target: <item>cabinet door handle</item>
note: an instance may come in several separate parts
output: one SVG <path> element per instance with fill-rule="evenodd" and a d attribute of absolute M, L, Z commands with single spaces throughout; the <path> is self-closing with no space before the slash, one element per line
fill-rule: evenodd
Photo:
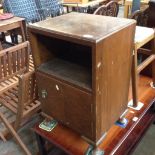
<path fill-rule="evenodd" d="M 42 98 L 46 98 L 48 94 L 46 90 L 42 90 L 41 92 L 41 96 Z"/>

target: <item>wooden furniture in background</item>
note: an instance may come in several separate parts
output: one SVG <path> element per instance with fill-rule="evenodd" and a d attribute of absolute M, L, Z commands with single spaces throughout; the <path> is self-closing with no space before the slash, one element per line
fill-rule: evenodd
<path fill-rule="evenodd" d="M 153 0 L 151 0 L 149 3 L 149 7 L 148 7 L 144 10 L 139 11 L 134 13 L 132 17 L 134 19 L 136 19 L 137 23 L 138 26 L 142 26 L 154 28 L 155 26 L 154 20 L 155 18 L 154 14 L 155 6 L 154 8 L 155 4 L 155 1 Z M 137 56 L 142 60 L 144 60 L 149 56 L 150 52 L 148 51 L 152 50 L 151 43 L 146 43 L 148 44 L 144 46 L 146 47 L 142 47 L 146 49 L 148 50 L 144 52 L 144 50 L 143 48 L 143 53 L 141 53 L 140 54 L 141 50 L 139 50 L 139 55 Z M 149 66 L 144 69 L 141 73 L 142 74 L 149 75 L 147 76 L 152 76 L 152 70 L 153 68 L 151 63 Z"/>
<path fill-rule="evenodd" d="M 89 2 L 89 0 L 63 0 L 63 3 L 74 3 L 85 4 Z"/>
<path fill-rule="evenodd" d="M 155 34 L 154 29 L 150 28 L 137 26 L 136 29 L 135 37 L 134 50 L 133 58 L 132 71 L 132 79 L 133 97 L 133 107 L 137 107 L 138 101 L 138 97 L 137 93 L 138 89 L 138 77 L 139 73 L 151 63 L 152 63 L 152 76 L 153 84 L 155 84 Z M 146 60 L 141 63 L 142 64 L 137 65 L 137 53 L 139 49 L 143 47 L 143 45 L 144 45 L 149 42 L 150 40 L 152 43 L 152 47 L 151 51 L 147 50 L 143 48 L 143 52 L 149 56 Z M 142 53 L 142 50 L 141 51 Z"/>
<path fill-rule="evenodd" d="M 15 104 L 17 108 L 16 113 L 17 114 L 15 123 L 15 127 L 16 131 L 22 124 L 24 119 L 25 119 L 32 116 L 40 110 L 40 102 L 38 100 L 38 93 L 36 84 L 36 80 L 34 71 L 30 71 L 32 72 L 29 72 L 20 76 L 19 77 L 18 95 L 18 102 L 14 101 L 14 106 Z M 8 91 L 8 95 L 14 96 L 18 92 L 12 90 Z M 12 101 L 13 100 L 16 98 L 12 97 Z M 6 92 L 5 94 L 7 94 Z M 13 109 L 13 106 L 12 107 Z"/>
<path fill-rule="evenodd" d="M 131 155 L 132 153 L 135 149 L 137 145 L 145 134 L 147 130 L 150 126 L 155 120 L 154 101 L 155 95 L 155 89 L 154 89 L 150 87 L 150 83 L 152 79 L 148 77 L 140 75 L 140 80 L 138 84 L 139 91 L 138 94 L 140 101 L 144 103 L 144 105 L 142 109 L 138 111 L 128 108 L 128 112 L 125 116 L 125 117 L 129 122 L 126 128 L 122 128 L 114 124 L 107 133 L 106 137 L 105 138 L 102 142 L 96 149 L 96 150 L 105 152 L 104 153 L 104 155 L 108 155 L 112 154 L 117 155 Z M 92 153 L 93 147 L 90 145 L 85 141 L 78 135 L 70 129 L 65 127 L 65 126 L 59 124 L 50 132 L 40 129 L 38 124 L 36 124 L 33 129 L 36 134 L 39 148 L 40 152 L 38 152 L 42 155 L 48 155 L 48 153 L 47 148 L 45 144 L 48 142 L 52 144 L 52 146 L 55 145 L 58 149 L 52 147 L 51 153 L 59 155 L 69 154 L 72 155 L 85 155 L 86 153 L 91 155 Z M 130 91 L 129 99 L 133 98 L 132 97 L 132 95 Z M 64 150 L 61 153 L 59 149 Z"/>
<path fill-rule="evenodd" d="M 4 92 L 12 87 L 16 86 L 18 83 L 18 79 L 17 75 L 24 73 L 29 71 L 29 42 L 25 42 L 18 45 L 5 49 L 0 51 L 0 94 Z"/>
<path fill-rule="evenodd" d="M 0 51 L 0 103 L 1 103 L 0 107 L 1 109 L 0 114 L 0 118 L 1 120 L 4 124 L 6 128 L 0 133 L 0 136 L 5 142 L 8 135 L 8 131 L 14 136 L 16 141 L 21 147 L 25 153 L 27 155 L 31 155 L 31 154 L 17 133 L 18 129 L 27 121 L 27 119 L 34 115 L 40 108 L 40 103 L 37 99 L 37 93 L 36 84 L 35 80 L 34 73 L 33 63 L 31 55 L 29 55 L 30 50 L 29 43 L 28 41 L 25 42 L 17 45 Z M 4 107 L 8 110 L 3 112 L 2 108 Z M 12 115 L 11 112 L 14 114 L 12 119 L 8 118 Z M 15 114 L 15 118 L 14 120 L 14 116 Z M 23 75 L 21 74 L 26 73 Z"/>
<path fill-rule="evenodd" d="M 67 8 L 67 12 L 69 12 L 70 7 L 72 12 L 72 10 L 76 10 L 78 12 L 82 12 L 89 13 L 90 11 L 88 10 L 95 7 L 96 9 L 96 5 L 98 8 L 98 6 L 108 2 L 108 0 L 96 0 L 90 1 L 86 3 L 80 3 L 76 2 L 69 0 L 71 1 L 67 0 L 64 0 L 63 2 L 63 6 Z"/>
<path fill-rule="evenodd" d="M 119 4 L 115 1 L 111 1 L 105 5 L 100 6 L 99 8 L 95 10 L 94 14 L 96 15 L 100 15 L 109 16 L 117 17 L 119 9 Z"/>
<path fill-rule="evenodd" d="M 135 24 L 134 20 L 120 19 L 112 17 L 99 16 L 79 13 L 71 13 L 57 17 L 30 25 L 28 28 L 34 60 L 35 67 L 37 72 L 37 82 L 39 90 L 40 101 L 42 102 L 42 110 L 47 114 L 53 117 L 70 128 L 77 132 L 84 137 L 91 143 L 97 145 L 111 126 L 127 108 L 128 92 L 130 75 L 132 52 Z M 121 47 L 119 43 L 119 46 L 117 42 L 121 43 Z"/>
<path fill-rule="evenodd" d="M 131 11 L 129 11 L 132 6 L 132 0 L 125 0 L 124 7 L 124 17 L 127 18 L 129 17 L 129 12 Z M 148 4 L 150 0 L 141 0 L 141 4 L 144 5 L 148 5 Z"/>
<path fill-rule="evenodd" d="M 31 81 L 25 78 L 25 74 L 22 78 L 22 83 L 21 81 L 21 77 L 18 76 L 24 74 L 22 73 L 27 73 L 34 70 L 32 66 L 29 69 L 29 64 L 32 65 L 29 61 L 29 42 L 27 41 L 25 42 L 17 45 L 0 51 L 0 97 L 1 107 L 3 106 L 10 110 L 14 113 L 17 114 L 16 121 L 16 128 L 18 128 L 21 121 L 21 118 L 24 117 L 29 114 L 35 109 L 37 112 L 37 107 L 38 109 L 40 103 L 36 103 L 30 104 L 30 102 L 33 102 L 32 98 L 33 96 L 35 100 L 34 92 L 32 92 L 36 90 L 35 86 L 35 81 L 34 77 L 31 76 Z M 28 73 L 31 74 L 33 73 Z M 29 86 L 32 85 L 31 87 Z M 4 133 L 5 135 L 5 130 Z"/>
<path fill-rule="evenodd" d="M 142 10 L 138 10 L 131 15 L 130 18 L 135 19 L 137 21 L 137 25 L 139 26 L 143 26 L 153 28 L 155 27 L 155 13 L 154 15 L 155 7 L 155 2 L 154 0 L 150 0 L 148 4 L 150 5 L 147 7 L 148 8 Z"/>
<path fill-rule="evenodd" d="M 154 0 L 150 0 L 149 5 L 149 12 L 148 23 L 148 27 L 152 27 L 155 28 L 155 1 Z"/>
<path fill-rule="evenodd" d="M 16 29 L 19 29 L 20 31 L 21 37 L 22 35 L 22 40 L 23 42 L 26 41 L 26 33 L 25 22 L 24 18 L 16 17 L 14 17 L 9 19 L 1 21 L 0 22 L 0 32 L 3 33 L 7 31 L 12 31 Z M 16 39 L 13 35 L 12 38 L 12 42 L 15 43 L 17 42 L 17 37 Z M 4 47 L 2 48 L 5 48 L 5 43 L 6 39 L 5 41 L 5 36 L 4 36 L 2 41 L 4 42 Z M 3 42 L 2 45 L 3 47 Z"/>
<path fill-rule="evenodd" d="M 5 125 L 6 126 L 5 130 L 1 131 L 0 137 L 5 141 L 7 140 L 5 138 L 8 134 L 7 129 L 11 132 L 19 144 L 26 153 L 28 155 L 30 155 L 30 153 L 18 135 L 15 130 L 16 127 L 16 130 L 19 126 L 19 123 L 21 123 L 21 117 L 26 117 L 24 116 L 31 112 L 32 107 L 27 107 L 26 112 L 24 111 L 23 113 L 23 105 L 25 102 L 22 97 L 28 94 L 25 90 L 28 86 L 28 83 L 26 88 L 22 88 L 25 81 L 25 79 L 21 78 L 23 79 L 18 80 L 20 74 L 22 74 L 26 72 L 29 72 L 29 43 L 28 41 L 17 45 L 0 51 L 0 103 L 1 103 L 0 107 L 1 109 L 0 114 L 0 118 Z M 16 119 L 9 122 L 10 113 L 8 111 L 10 110 L 16 114 Z M 2 108 L 4 108 L 8 109 L 7 114 L 6 111 L 2 112 Z M 20 85 L 18 85 L 18 82 L 20 82 Z M 20 89 L 19 91 L 18 93 L 18 89 Z M 28 101 L 27 104 L 29 103 Z M 9 114 L 8 116 L 6 115 Z"/>
<path fill-rule="evenodd" d="M 131 19 L 135 19 L 137 21 L 136 25 L 139 26 L 144 26 L 142 25 L 141 24 L 142 19 L 140 18 L 143 18 L 143 11 L 139 10 L 135 10 L 137 11 L 133 12 L 129 18 Z"/>

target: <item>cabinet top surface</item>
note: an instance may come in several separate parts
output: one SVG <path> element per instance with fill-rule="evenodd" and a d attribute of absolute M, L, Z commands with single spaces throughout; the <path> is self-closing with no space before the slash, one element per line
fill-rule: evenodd
<path fill-rule="evenodd" d="M 65 37 L 69 37 L 84 40 L 92 42 L 97 42 L 103 39 L 107 36 L 134 23 L 135 23 L 135 21 L 130 19 L 119 18 L 113 17 L 103 16 L 97 15 L 93 15 L 81 13 L 71 13 L 52 18 L 32 24 L 28 27 L 31 29 L 36 29 L 40 31 L 47 32 L 51 34 L 56 35 L 56 34 Z"/>

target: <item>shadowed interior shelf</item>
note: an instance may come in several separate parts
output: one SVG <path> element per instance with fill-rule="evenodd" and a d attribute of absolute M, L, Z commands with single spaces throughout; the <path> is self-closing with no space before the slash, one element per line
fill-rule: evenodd
<path fill-rule="evenodd" d="M 86 67 L 78 65 L 78 64 L 71 63 L 67 61 L 60 59 L 54 59 L 50 61 L 49 61 L 46 63 L 41 64 L 38 69 L 40 71 L 44 71 L 44 73 L 45 73 L 52 76 L 57 79 L 64 81 L 68 83 L 72 83 L 72 84 L 83 88 L 89 91 L 91 91 L 92 86 L 91 83 L 92 82 L 91 75 L 91 70 Z"/>

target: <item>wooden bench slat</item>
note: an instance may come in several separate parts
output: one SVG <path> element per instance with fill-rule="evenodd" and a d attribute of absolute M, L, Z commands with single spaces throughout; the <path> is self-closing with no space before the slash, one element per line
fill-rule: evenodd
<path fill-rule="evenodd" d="M 2 77 L 2 66 L 1 57 L 0 60 L 0 80 Z"/>
<path fill-rule="evenodd" d="M 12 54 L 8 53 L 8 69 L 10 76 L 12 73 Z"/>
<path fill-rule="evenodd" d="M 16 64 L 17 58 L 17 54 L 18 53 L 14 52 L 12 54 L 12 60 L 13 68 L 13 72 L 14 74 L 17 70 L 16 69 L 17 65 Z"/>
<path fill-rule="evenodd" d="M 7 91 L 8 92 L 4 92 L 4 95 L 8 96 L 11 100 L 13 100 L 15 104 L 14 105 L 16 108 L 18 105 L 17 106 L 18 102 L 18 98 L 14 93 Z"/>
<path fill-rule="evenodd" d="M 1 98 L 2 98 L 11 106 L 9 107 L 13 106 L 13 108 L 17 108 L 17 103 L 19 102 L 15 102 L 11 96 L 8 96 L 6 92 L 5 91 L 2 95 L 1 93 Z"/>
<path fill-rule="evenodd" d="M 7 75 L 7 67 L 6 60 L 6 56 L 5 54 L 2 58 L 3 68 L 3 74 L 5 78 Z"/>
<path fill-rule="evenodd" d="M 33 108 L 28 108 L 28 109 L 24 111 L 23 115 L 24 117 L 31 111 L 37 110 L 36 111 L 40 109 L 41 102 L 40 104 L 39 100 L 37 104 L 33 104 L 35 105 L 31 107 Z"/>
<path fill-rule="evenodd" d="M 11 106 L 10 105 L 5 99 L 1 98 L 1 95 L 0 98 L 1 105 L 2 103 L 3 105 L 4 106 L 12 111 L 12 112 L 17 113 L 17 109 Z"/>

